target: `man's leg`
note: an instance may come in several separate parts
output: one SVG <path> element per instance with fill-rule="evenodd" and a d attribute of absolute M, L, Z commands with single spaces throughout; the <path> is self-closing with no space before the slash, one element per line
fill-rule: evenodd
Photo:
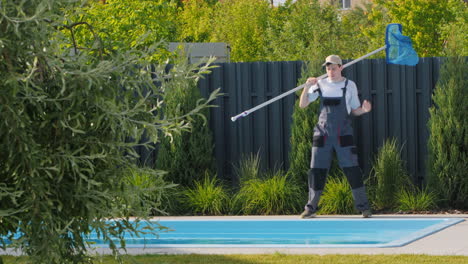
<path fill-rule="evenodd" d="M 371 215 L 370 208 L 367 196 L 365 187 L 363 181 L 362 172 L 359 166 L 358 167 L 357 149 L 353 144 L 351 135 L 341 137 L 340 144 L 336 149 L 336 151 L 340 166 L 343 170 L 346 177 L 351 186 L 356 209 L 363 213 L 363 217 L 368 217 Z M 350 140 L 345 140 L 347 138 Z"/>
<path fill-rule="evenodd" d="M 315 213 L 318 209 L 318 203 L 325 184 L 326 178 L 331 161 L 332 157 L 332 149 L 331 145 L 326 144 L 324 140 L 313 138 L 316 140 L 323 142 L 323 144 L 319 144 L 315 141 L 312 148 L 311 168 L 308 173 L 308 183 L 309 195 L 307 204 L 305 205 L 305 209 L 301 216 L 303 218 L 307 218 L 315 216 Z"/>
<path fill-rule="evenodd" d="M 315 213 L 318 209 L 318 203 L 320 199 L 320 197 L 324 188 L 325 183 L 327 174 L 328 173 L 328 169 L 320 168 L 313 168 L 309 170 L 308 175 L 308 180 L 309 198 L 307 203 L 304 209 Z"/>
<path fill-rule="evenodd" d="M 362 170 L 357 166 L 352 167 L 344 167 L 342 168 L 351 186 L 356 209 L 363 213 L 363 217 L 368 217 L 371 215 L 370 208 L 365 188 L 362 177 Z"/>

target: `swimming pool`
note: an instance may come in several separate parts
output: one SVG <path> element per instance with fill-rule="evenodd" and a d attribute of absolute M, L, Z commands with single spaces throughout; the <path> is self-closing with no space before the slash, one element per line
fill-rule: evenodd
<path fill-rule="evenodd" d="M 463 221 L 461 218 L 406 218 L 337 219 L 321 218 L 303 220 L 295 219 L 266 220 L 262 219 L 235 219 L 237 220 L 218 218 L 220 219 L 186 220 L 162 220 L 157 222 L 162 225 L 168 227 L 174 231 L 160 233 L 158 237 L 148 235 L 137 238 L 130 236 L 125 236 L 126 248 L 154 248 L 223 247 L 289 247 L 293 248 L 324 247 L 399 247 Z M 108 245 L 98 238 L 93 232 L 86 240 L 94 243 L 93 247 L 107 247 Z M 139 228 L 145 228 L 144 224 Z"/>

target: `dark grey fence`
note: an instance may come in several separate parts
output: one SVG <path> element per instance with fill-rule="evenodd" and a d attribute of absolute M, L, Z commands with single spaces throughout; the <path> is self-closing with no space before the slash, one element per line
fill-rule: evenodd
<path fill-rule="evenodd" d="M 233 168 L 245 154 L 260 152 L 263 169 L 279 168 L 287 169 L 289 164 L 288 157 L 290 134 L 290 128 L 296 95 L 290 95 L 233 123 L 229 118 L 297 86 L 301 74 L 303 62 L 289 62 L 223 63 L 204 79 L 200 81 L 199 86 L 204 96 L 215 89 L 220 88 L 224 95 L 218 98 L 215 103 L 220 106 L 211 110 L 210 125 L 213 131 L 215 144 L 215 152 L 219 177 L 230 179 L 234 173 Z M 370 171 L 373 159 L 386 138 L 394 137 L 403 144 L 402 157 L 406 162 L 407 169 L 418 184 L 424 179 L 428 135 L 427 124 L 431 102 L 431 95 L 438 77 L 440 62 L 440 58 L 422 58 L 416 67 L 387 65 L 383 59 L 364 60 L 345 69 L 344 75 L 357 83 L 361 101 L 368 98 L 374 105 L 371 113 L 355 119 L 354 123 L 361 166 L 366 173 Z M 308 164 L 308 160 L 303 161 Z"/>

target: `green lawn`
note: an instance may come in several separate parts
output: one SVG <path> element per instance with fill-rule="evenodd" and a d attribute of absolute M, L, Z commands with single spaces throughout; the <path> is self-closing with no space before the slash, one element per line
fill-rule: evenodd
<path fill-rule="evenodd" d="M 138 264 L 188 264 L 193 263 L 206 264 L 214 264 L 218 263 L 227 264 L 235 263 L 240 264 L 266 264 L 270 263 L 287 264 L 351 264 L 400 264 L 404 263 L 413 264 L 439 263 L 448 264 L 459 264 L 468 263 L 468 256 L 439 256 L 417 255 L 322 255 L 288 255 L 277 253 L 276 254 L 254 255 L 198 255 L 194 254 L 188 255 L 150 255 L 128 256 L 123 256 L 123 263 Z M 19 263 L 17 264 L 27 263 L 26 257 L 19 257 L 3 256 L 4 263 Z M 99 264 L 114 264 L 119 263 L 110 256 L 96 258 L 94 263 Z"/>

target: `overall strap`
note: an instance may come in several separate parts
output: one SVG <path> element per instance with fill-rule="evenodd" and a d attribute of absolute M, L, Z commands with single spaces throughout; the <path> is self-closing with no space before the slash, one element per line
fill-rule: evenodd
<path fill-rule="evenodd" d="M 322 94 L 320 86 L 318 82 L 317 83 L 317 87 L 313 92 L 313 93 L 318 92 L 319 93 L 319 97 L 322 97 Z"/>
<path fill-rule="evenodd" d="M 345 86 L 342 88 L 343 92 L 343 96 L 345 99 L 346 91 L 347 91 L 348 79 L 346 78 L 345 82 Z"/>

